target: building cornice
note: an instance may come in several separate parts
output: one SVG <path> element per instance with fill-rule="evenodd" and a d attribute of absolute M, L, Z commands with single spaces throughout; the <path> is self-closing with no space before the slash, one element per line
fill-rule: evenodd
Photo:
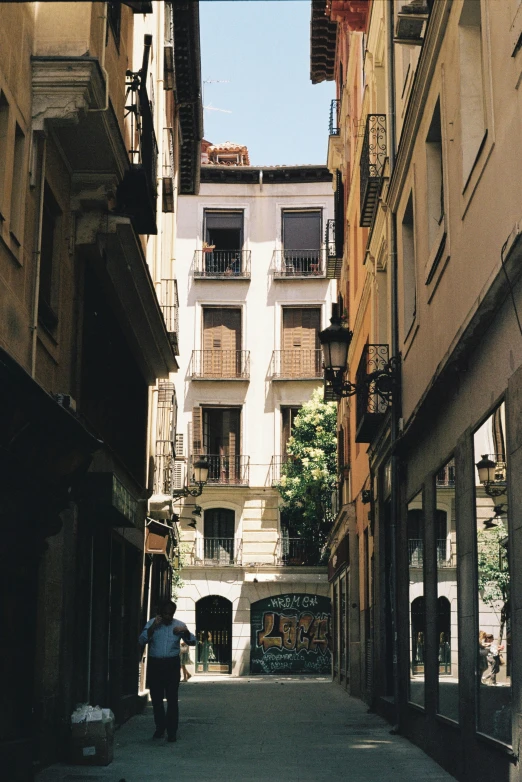
<path fill-rule="evenodd" d="M 388 192 L 388 202 L 393 211 L 397 211 L 408 172 L 419 128 L 423 118 L 425 105 L 429 94 L 438 57 L 443 41 L 453 3 L 452 0 L 439 0 L 433 7 L 428 24 L 426 35 L 418 65 L 402 131 L 395 165 Z"/>
<path fill-rule="evenodd" d="M 258 167 L 246 166 L 204 165 L 201 169 L 201 183 L 230 184 L 257 184 L 262 183 L 262 185 L 300 183 L 327 182 L 332 182 L 332 175 L 326 166 L 320 165 L 288 166 Z"/>

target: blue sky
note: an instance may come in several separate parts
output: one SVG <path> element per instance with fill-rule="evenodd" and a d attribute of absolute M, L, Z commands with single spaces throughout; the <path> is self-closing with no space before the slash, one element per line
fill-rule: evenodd
<path fill-rule="evenodd" d="M 310 79 L 310 0 L 201 0 L 200 5 L 202 80 L 221 80 L 226 83 L 204 83 L 204 105 L 232 112 L 204 110 L 204 136 L 213 143 L 232 141 L 248 146 L 251 165 L 326 164 L 329 108 L 334 92 L 333 81 L 312 86 Z"/>

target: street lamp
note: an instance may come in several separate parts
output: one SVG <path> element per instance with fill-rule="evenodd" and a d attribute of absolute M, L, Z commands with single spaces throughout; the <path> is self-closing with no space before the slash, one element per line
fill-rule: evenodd
<path fill-rule="evenodd" d="M 393 357 L 380 368 L 365 375 L 360 383 L 356 384 L 343 379 L 347 366 L 348 351 L 353 335 L 336 312 L 336 307 L 333 307 L 331 325 L 319 333 L 319 338 L 323 353 L 325 381 L 331 384 L 332 392 L 338 399 L 351 396 L 364 389 L 377 393 L 386 403 L 390 403 L 398 383 L 398 369 L 400 362 L 399 358 Z"/>
<path fill-rule="evenodd" d="M 172 495 L 174 499 L 177 499 L 191 496 L 192 497 L 197 497 L 201 495 L 205 484 L 207 483 L 209 470 L 209 464 L 205 456 L 201 455 L 193 464 L 193 482 L 198 485 L 192 489 L 186 486 L 182 489 L 174 490 Z"/>
<path fill-rule="evenodd" d="M 502 460 L 494 461 L 486 454 L 481 456 L 481 460 L 476 464 L 479 480 L 483 485 L 487 495 L 493 498 L 499 497 L 506 494 L 506 488 L 505 474 L 501 464 Z"/>

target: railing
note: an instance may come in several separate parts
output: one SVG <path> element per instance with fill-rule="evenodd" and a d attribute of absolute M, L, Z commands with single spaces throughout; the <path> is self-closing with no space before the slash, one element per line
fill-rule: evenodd
<path fill-rule="evenodd" d="M 172 494 L 173 480 L 173 460 L 172 443 L 169 439 L 165 441 L 156 441 L 156 450 L 154 460 L 153 494 L 170 496 Z"/>
<path fill-rule="evenodd" d="M 382 184 L 387 151 L 386 128 L 386 115 L 380 114 L 369 114 L 367 117 L 360 161 L 360 189 L 361 207 L 360 226 L 365 227 L 370 227 L 373 221 Z"/>
<path fill-rule="evenodd" d="M 455 465 L 453 461 L 451 463 L 446 465 L 437 473 L 436 480 L 436 486 L 440 488 L 444 487 L 453 488 L 455 485 Z"/>
<path fill-rule="evenodd" d="M 175 355 L 179 355 L 179 303 L 177 283 L 177 279 L 162 279 L 160 283 L 160 304 L 167 330 Z"/>
<path fill-rule="evenodd" d="M 249 482 L 249 469 L 250 457 L 243 455 L 222 456 L 220 455 L 206 455 L 209 466 L 207 485 L 225 485 L 236 486 L 241 485 L 248 486 Z M 194 472 L 193 463 L 199 456 L 192 456 L 190 460 L 189 471 L 189 475 L 193 476 Z M 191 476 L 191 481 L 193 484 L 193 479 Z"/>
<path fill-rule="evenodd" d="M 162 208 L 163 212 L 170 213 L 174 212 L 174 155 L 173 128 L 164 128 L 162 172 Z"/>
<path fill-rule="evenodd" d="M 271 360 L 270 375 L 273 379 L 314 379 L 323 377 L 323 370 L 322 351 L 319 349 L 296 349 L 277 350 L 273 351 Z"/>
<path fill-rule="evenodd" d="M 249 279 L 251 275 L 251 251 L 235 249 L 227 250 L 217 250 L 208 248 L 195 251 L 193 266 L 193 270 L 194 278 L 202 279 L 206 278 L 217 279 Z"/>
<path fill-rule="evenodd" d="M 278 550 L 278 563 L 282 565 L 293 566 L 315 565 L 319 563 L 320 557 L 320 552 L 317 547 L 311 543 L 300 538 L 291 538 L 283 536 L 279 539 Z"/>
<path fill-rule="evenodd" d="M 356 442 L 370 442 L 380 424 L 390 404 L 377 392 L 375 380 L 367 384 L 366 377 L 375 372 L 383 369 L 388 364 L 389 356 L 389 347 L 385 344 L 369 344 L 364 347 L 356 374 L 356 384 L 358 388 L 356 399 Z"/>
<path fill-rule="evenodd" d="M 286 249 L 276 250 L 274 254 L 274 277 L 280 279 L 300 277 L 323 277 L 325 265 L 324 260 L 325 248 L 319 249 Z"/>
<path fill-rule="evenodd" d="M 283 465 L 287 463 L 290 457 L 287 454 L 282 456 L 272 456 L 269 467 L 268 482 L 267 480 L 268 485 L 273 486 L 279 482 L 281 478 L 283 473 L 282 469 Z"/>
<path fill-rule="evenodd" d="M 206 537 L 197 539 L 194 544 L 194 547 L 190 555 L 190 564 L 201 566 L 221 566 L 241 564 L 242 556 L 242 541 L 231 538 L 210 538 Z"/>
<path fill-rule="evenodd" d="M 339 116 L 341 100 L 337 99 L 332 99 L 330 106 L 329 129 L 329 136 L 336 136 L 340 135 L 340 127 Z"/>
<path fill-rule="evenodd" d="M 238 350 L 193 350 L 189 371 L 189 375 L 194 379 L 248 379 L 250 374 L 250 351 Z"/>
<path fill-rule="evenodd" d="M 437 556 L 437 568 L 449 568 L 455 566 L 455 558 L 451 542 L 445 538 L 436 540 Z M 408 539 L 408 546 L 409 566 L 415 568 L 422 568 L 424 563 L 424 547 L 422 539 Z"/>

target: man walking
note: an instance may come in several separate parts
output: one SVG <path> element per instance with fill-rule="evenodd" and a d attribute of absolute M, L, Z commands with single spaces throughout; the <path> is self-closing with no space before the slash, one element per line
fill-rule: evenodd
<path fill-rule="evenodd" d="M 148 680 L 156 728 L 153 739 L 162 738 L 167 730 L 168 741 L 175 742 L 179 719 L 178 702 L 178 692 L 180 680 L 180 644 L 181 638 L 188 646 L 195 646 L 196 638 L 182 622 L 174 620 L 176 604 L 171 601 L 164 601 L 159 608 L 160 613 L 153 619 L 148 621 L 139 637 L 139 644 L 143 654 L 144 645 L 149 644 L 148 659 Z M 167 711 L 165 716 L 164 701 L 165 695 L 167 699 Z"/>

